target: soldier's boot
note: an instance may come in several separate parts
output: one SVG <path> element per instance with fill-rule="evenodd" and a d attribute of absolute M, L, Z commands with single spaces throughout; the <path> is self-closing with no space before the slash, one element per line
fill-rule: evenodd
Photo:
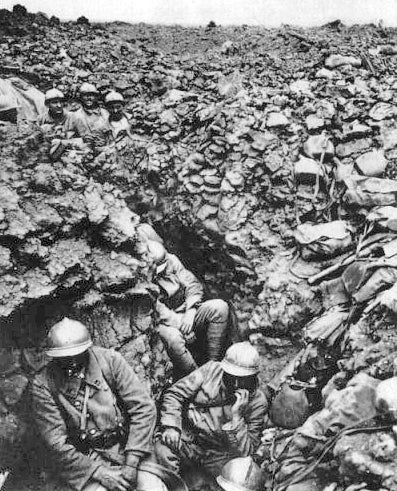
<path fill-rule="evenodd" d="M 204 328 L 206 331 L 208 350 L 208 359 L 211 360 L 220 361 L 223 357 L 226 347 L 225 345 L 227 337 L 229 311 L 229 307 L 227 303 L 220 299 L 213 299 L 205 302 L 199 307 L 196 314 L 194 327 L 199 331 Z"/>
<path fill-rule="evenodd" d="M 183 334 L 178 329 L 168 326 L 159 326 L 157 329 L 161 339 L 166 347 L 167 353 L 174 367 L 174 375 L 177 374 L 178 378 L 189 374 L 197 368 L 197 364 L 187 347 Z"/>

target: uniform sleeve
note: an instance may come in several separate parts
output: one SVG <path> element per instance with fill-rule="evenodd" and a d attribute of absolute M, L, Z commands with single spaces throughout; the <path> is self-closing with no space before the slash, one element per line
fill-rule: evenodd
<path fill-rule="evenodd" d="M 174 274 L 176 275 L 180 283 L 185 289 L 185 296 L 186 310 L 191 308 L 202 302 L 203 298 L 203 288 L 201 284 L 195 276 L 190 271 L 185 268 L 181 262 L 175 255 L 169 254 L 168 256 L 172 266 Z"/>
<path fill-rule="evenodd" d="M 61 413 L 48 387 L 36 380 L 34 380 L 31 387 L 32 409 L 32 413 L 33 419 L 46 446 L 49 450 L 49 456 L 54 462 L 61 478 L 69 484 L 74 489 L 80 491 L 84 487 L 100 464 L 92 460 L 87 456 L 78 451 L 75 446 L 68 442 L 68 435 L 66 425 Z"/>
<path fill-rule="evenodd" d="M 245 415 L 235 425 L 231 422 L 224 424 L 222 428 L 229 442 L 229 445 L 242 456 L 248 456 L 253 454 L 259 445 L 264 426 L 264 420 L 267 410 L 267 400 L 263 393 L 259 392 L 255 398 L 248 407 Z"/>
<path fill-rule="evenodd" d="M 195 396 L 202 386 L 205 376 L 206 365 L 205 365 L 195 370 L 194 371 L 171 386 L 164 394 L 161 415 L 161 427 L 172 427 L 182 431 L 182 412 L 184 405 L 190 401 Z"/>
<path fill-rule="evenodd" d="M 181 326 L 182 313 L 177 313 L 169 308 L 163 303 L 157 299 L 156 304 L 157 324 L 160 325 L 164 324 L 165 325 L 174 327 L 179 330 Z"/>
<path fill-rule="evenodd" d="M 123 402 L 129 417 L 129 435 L 125 450 L 141 457 L 151 454 L 152 448 L 152 438 L 156 420 L 156 407 L 154 402 L 144 386 L 140 381 L 133 370 L 124 358 L 117 351 L 112 351 L 112 371 L 115 381 L 118 395 Z"/>

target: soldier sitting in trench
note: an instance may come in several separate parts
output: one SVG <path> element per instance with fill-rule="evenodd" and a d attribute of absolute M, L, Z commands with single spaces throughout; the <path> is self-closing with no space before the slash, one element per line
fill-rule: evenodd
<path fill-rule="evenodd" d="M 259 355 L 257 351 L 249 342 L 245 341 L 230 346 L 221 362 L 215 361 L 208 362 L 174 384 L 164 393 L 160 421 L 159 433 L 156 438 L 156 453 L 158 461 L 176 472 L 180 472 L 181 464 L 192 463 L 197 464 L 208 471 L 214 477 L 220 476 L 224 465 L 232 459 L 253 455 L 259 445 L 268 404 L 265 395 L 258 389 Z"/>
<path fill-rule="evenodd" d="M 148 250 L 156 266 L 154 282 L 160 288 L 160 294 L 156 304 L 157 318 L 157 330 L 166 347 L 169 356 L 174 366 L 174 375 L 179 376 L 187 375 L 197 368 L 197 362 L 186 345 L 197 339 L 206 342 L 207 348 L 206 359 L 217 361 L 221 360 L 226 348 L 229 310 L 228 304 L 220 299 L 215 299 L 203 301 L 203 287 L 193 274 L 185 268 L 176 256 L 167 252 L 165 248 L 160 242 L 148 240 Z"/>
<path fill-rule="evenodd" d="M 48 335 L 48 355 L 53 359 L 34 379 L 31 388 L 33 419 L 48 450 L 48 455 L 57 469 L 59 477 L 75 490 L 94 491 L 110 490 L 123 491 L 133 489 L 136 484 L 141 491 L 163 491 L 167 489 L 160 478 L 148 472 L 147 468 L 154 465 L 149 463 L 152 449 L 152 435 L 156 419 L 155 405 L 131 368 L 120 354 L 115 351 L 93 346 L 87 328 L 77 321 L 66 318 L 53 326 Z"/>

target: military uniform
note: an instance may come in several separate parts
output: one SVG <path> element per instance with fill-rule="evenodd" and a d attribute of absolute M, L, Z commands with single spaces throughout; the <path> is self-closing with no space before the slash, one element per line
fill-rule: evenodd
<path fill-rule="evenodd" d="M 237 424 L 233 425 L 231 410 L 234 401 L 228 396 L 223 381 L 224 372 L 220 362 L 210 361 L 176 383 L 165 392 L 164 396 L 160 422 L 163 429 L 169 427 L 175 428 L 181 432 L 181 446 L 179 455 L 158 440 L 156 444 L 156 453 L 159 462 L 178 473 L 181 459 L 196 462 L 204 467 L 215 476 L 219 475 L 224 464 L 233 458 L 252 455 L 260 444 L 260 440 L 268 405 L 265 395 L 259 389 L 251 397 L 244 415 Z"/>
<path fill-rule="evenodd" d="M 100 453 L 104 450 L 119 454 L 129 452 L 141 458 L 150 457 L 152 449 L 152 434 L 156 419 L 155 405 L 131 368 L 120 354 L 115 351 L 97 347 L 93 347 L 88 350 L 89 360 L 86 370 L 77 377 L 68 377 L 55 363 L 51 363 L 33 379 L 31 390 L 33 418 L 55 464 L 60 477 L 76 490 L 81 490 L 93 484 L 91 477 L 101 464 L 111 465 L 103 460 Z"/>
<path fill-rule="evenodd" d="M 208 359 L 218 360 L 222 358 L 227 336 L 227 327 L 229 308 L 226 302 L 220 299 L 209 300 L 203 302 L 203 289 L 200 283 L 194 275 L 186 269 L 175 255 L 166 253 L 166 268 L 164 272 L 156 277 L 155 282 L 160 288 L 160 294 L 157 304 L 157 315 L 158 331 L 167 348 L 168 353 L 174 365 L 183 376 L 197 368 L 196 362 L 186 345 L 186 339 L 180 330 L 184 314 L 188 309 L 197 308 L 194 320 L 193 331 L 199 335 L 204 333 L 207 338 Z"/>
<path fill-rule="evenodd" d="M 94 141 L 99 146 L 105 145 L 107 141 L 107 134 L 110 130 L 108 124 L 108 118 L 109 114 L 107 110 L 98 107 L 90 110 L 82 108 L 73 113 L 69 123 L 66 128 L 69 131 L 73 131 L 85 141 Z"/>

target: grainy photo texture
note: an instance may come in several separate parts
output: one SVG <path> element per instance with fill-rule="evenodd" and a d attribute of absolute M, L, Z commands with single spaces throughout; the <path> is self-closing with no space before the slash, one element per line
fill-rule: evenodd
<path fill-rule="evenodd" d="M 397 491 L 397 3 L 392 0 L 251 0 L 124 0 L 70 1 L 27 0 L 20 3 L 2 1 L 0 15 L 0 491 Z"/>

